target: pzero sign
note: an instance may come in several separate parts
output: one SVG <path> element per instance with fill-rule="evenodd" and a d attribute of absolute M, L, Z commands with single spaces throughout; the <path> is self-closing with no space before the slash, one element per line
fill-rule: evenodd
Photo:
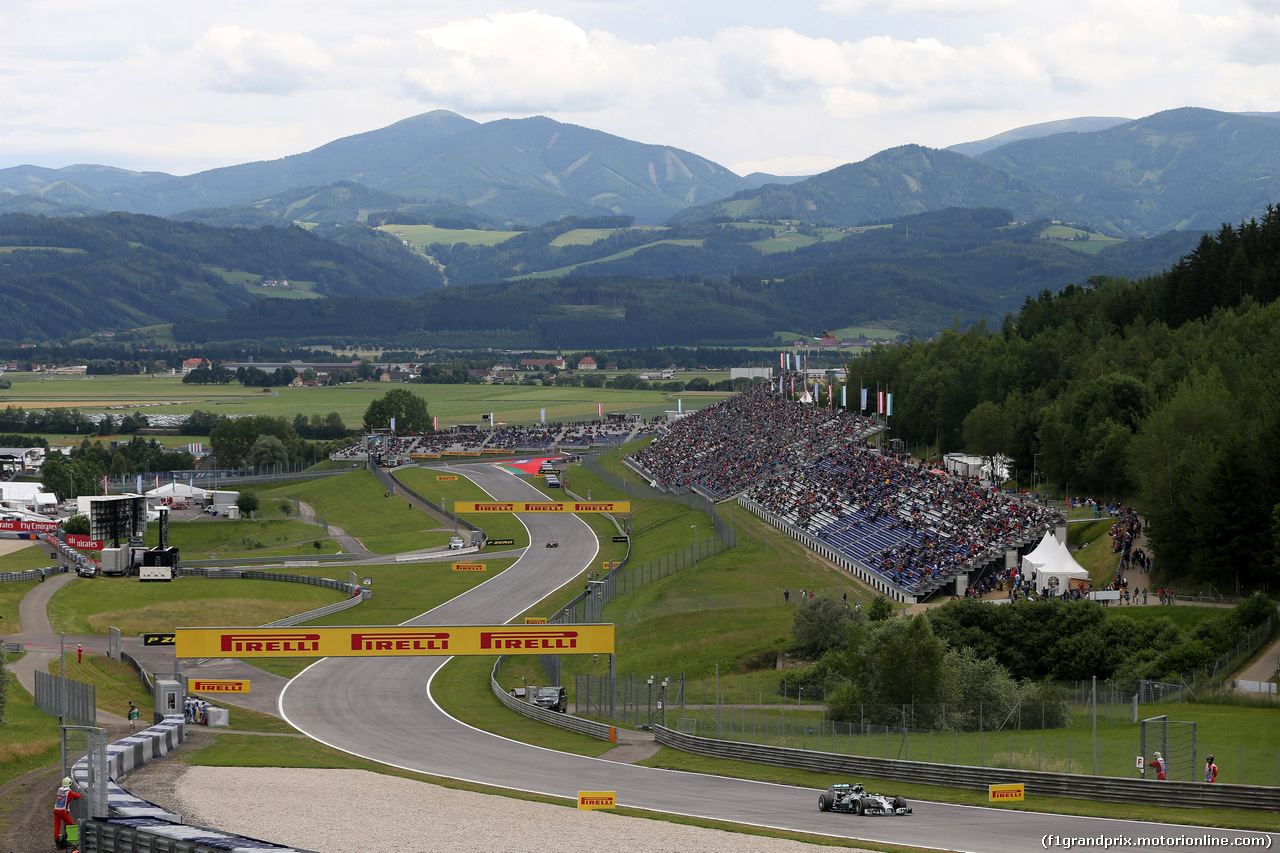
<path fill-rule="evenodd" d="M 142 638 L 143 646 L 171 646 L 175 645 L 175 633 L 143 633 Z"/>
<path fill-rule="evenodd" d="M 493 655 L 506 653 L 545 652 L 568 654 L 614 653 L 614 626 L 610 624 L 564 626 L 524 625 L 419 627 L 391 626 L 280 628 L 177 628 L 175 656 L 179 658 L 343 657 Z"/>

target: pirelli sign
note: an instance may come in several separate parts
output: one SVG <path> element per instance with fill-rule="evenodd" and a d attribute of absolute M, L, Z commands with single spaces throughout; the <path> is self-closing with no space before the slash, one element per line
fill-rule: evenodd
<path fill-rule="evenodd" d="M 226 680 L 188 679 L 188 691 L 195 693 L 233 693 L 242 694 L 250 692 L 251 682 L 247 680 Z"/>
<path fill-rule="evenodd" d="M 597 654 L 614 652 L 614 625 L 526 625 L 423 627 L 390 626 L 290 628 L 176 628 L 175 658 L 346 657 L 486 655 L 532 653 Z"/>
<path fill-rule="evenodd" d="M 631 513 L 629 501 L 601 502 L 597 501 L 559 502 L 474 502 L 458 501 L 453 508 L 456 513 L 582 513 Z"/>

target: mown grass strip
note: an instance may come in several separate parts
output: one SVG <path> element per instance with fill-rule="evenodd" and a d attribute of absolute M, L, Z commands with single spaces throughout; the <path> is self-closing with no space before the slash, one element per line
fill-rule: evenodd
<path fill-rule="evenodd" d="M 49 603 L 48 614 L 55 631 L 75 635 L 106 634 L 109 627 L 116 627 L 125 635 L 171 631 L 180 626 L 211 625 L 259 625 L 342 600 L 344 594 L 324 587 L 264 580 L 228 579 L 209 579 L 202 577 L 180 577 L 166 583 L 141 583 L 135 578 L 98 577 L 94 579 L 77 579 L 60 589 Z"/>

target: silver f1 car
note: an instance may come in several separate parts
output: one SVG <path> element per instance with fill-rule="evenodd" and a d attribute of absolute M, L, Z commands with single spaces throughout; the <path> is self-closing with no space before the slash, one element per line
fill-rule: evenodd
<path fill-rule="evenodd" d="M 884 795 L 866 792 L 861 784 L 832 783 L 827 790 L 819 795 L 818 806 L 820 811 L 834 811 L 864 815 L 912 815 L 912 809 L 902 797 Z"/>

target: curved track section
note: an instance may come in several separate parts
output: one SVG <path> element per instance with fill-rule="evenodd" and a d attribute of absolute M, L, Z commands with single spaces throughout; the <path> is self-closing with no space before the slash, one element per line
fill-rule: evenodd
<path fill-rule="evenodd" d="M 622 806 L 842 838 L 974 853 L 1017 853 L 1054 847 L 1045 837 L 1128 839 L 1110 844 L 1136 850 L 1203 849 L 1204 843 L 1170 844 L 1157 838 L 1259 836 L 1255 833 L 988 809 L 935 803 L 914 803 L 915 815 L 901 818 L 864 818 L 816 812 L 817 791 L 727 778 L 652 769 L 545 750 L 479 731 L 443 713 L 430 698 L 430 681 L 445 660 L 440 658 L 324 659 L 294 678 L 280 698 L 281 713 L 295 726 L 313 738 L 347 752 L 393 766 L 444 777 L 576 800 L 578 790 L 615 790 Z M 534 544 L 514 566 L 487 582 L 407 624 L 469 624 L 505 622 L 578 575 L 595 560 L 596 544 L 590 528 L 577 517 L 522 516 Z M 491 466 L 469 466 L 459 470 L 499 500 L 526 500 L 545 496 L 512 475 Z M 559 549 L 536 547 L 552 537 L 560 541 Z"/>

